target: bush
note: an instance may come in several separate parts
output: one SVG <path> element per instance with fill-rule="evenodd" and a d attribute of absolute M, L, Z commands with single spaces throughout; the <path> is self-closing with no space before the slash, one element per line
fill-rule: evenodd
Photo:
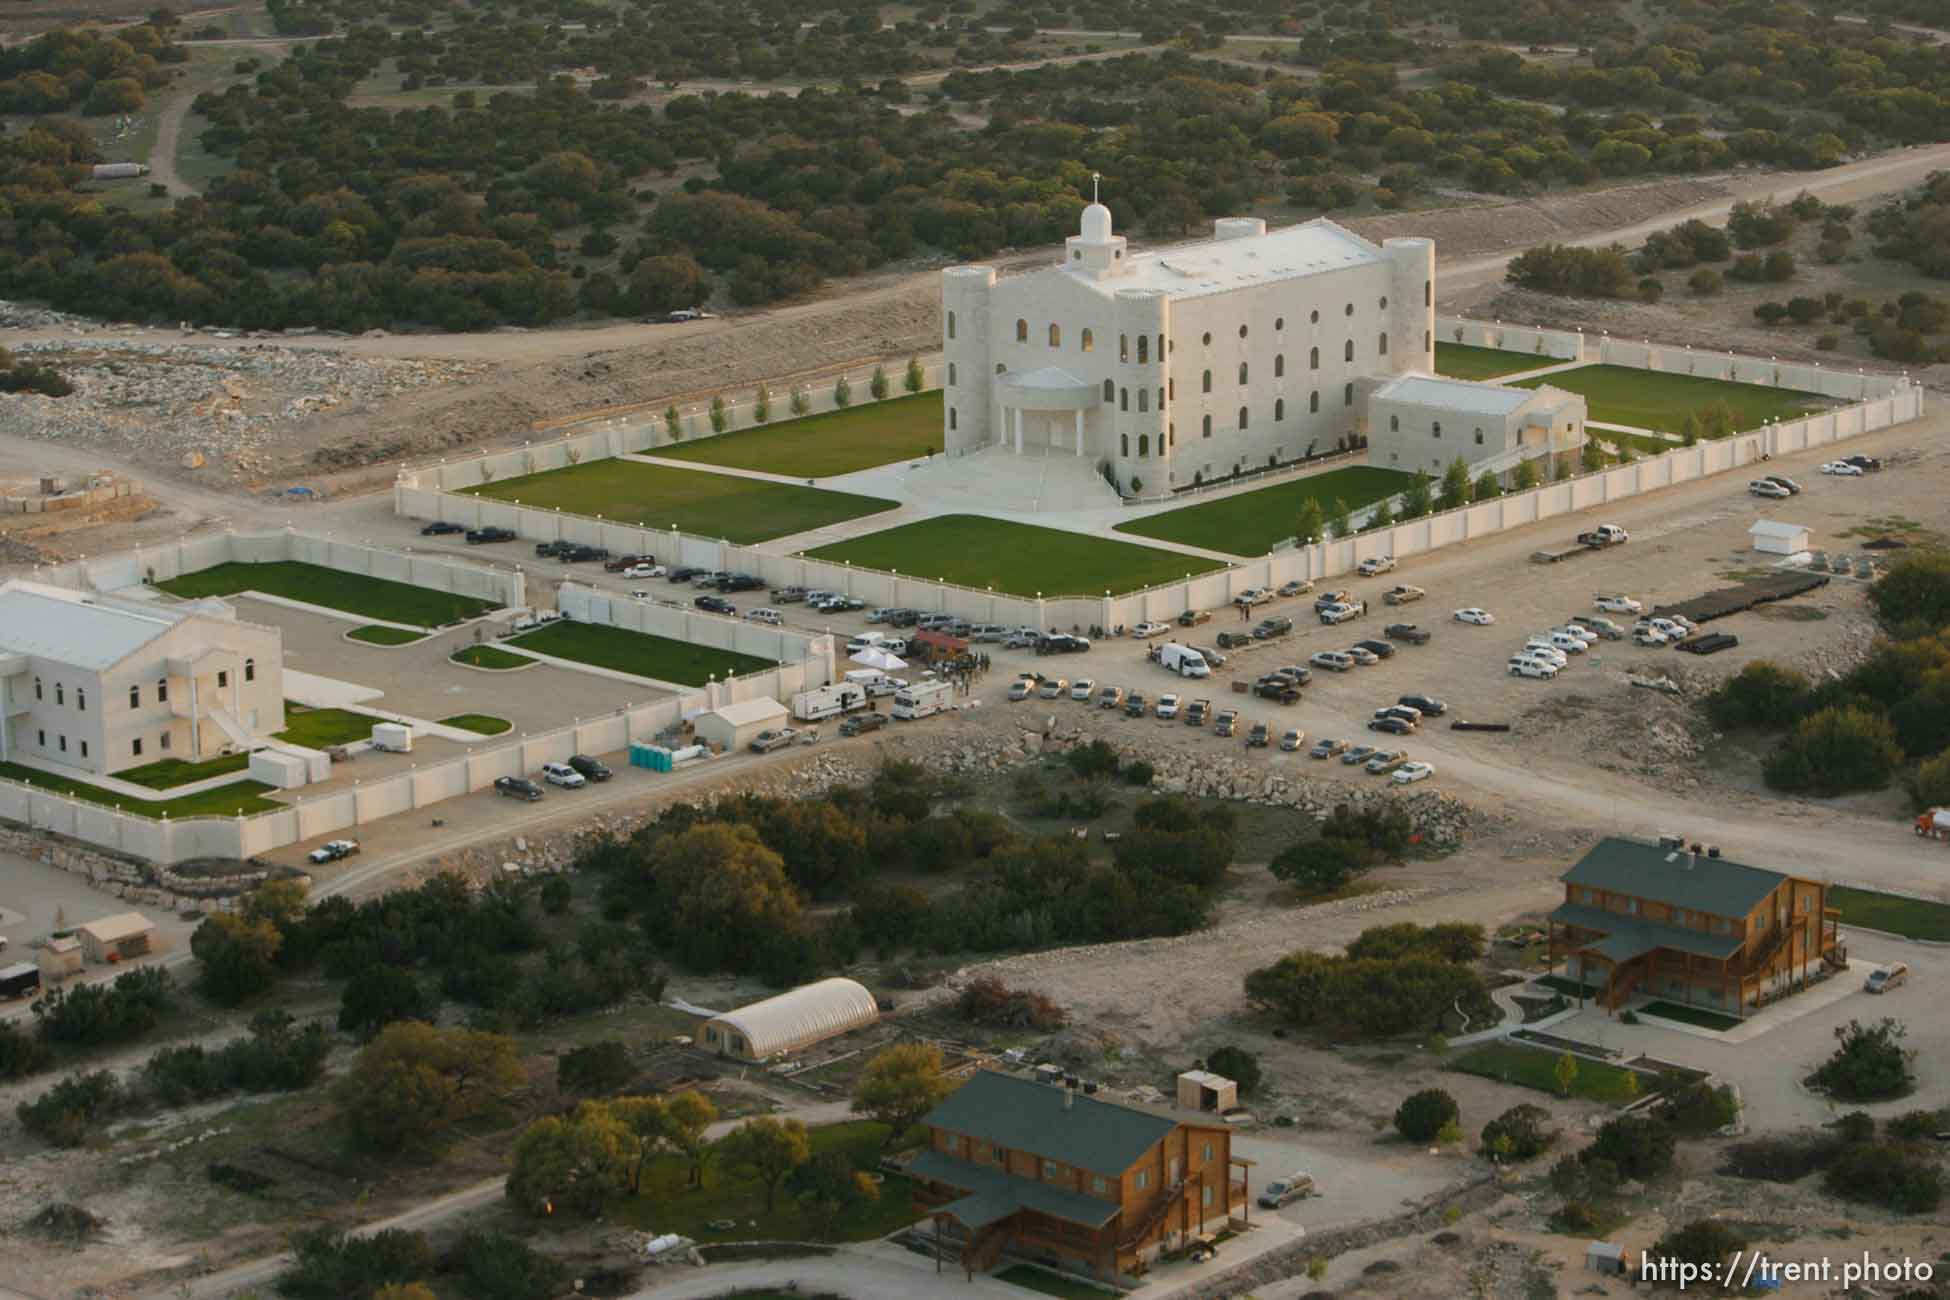
<path fill-rule="evenodd" d="M 616 1040 L 607 1040 L 567 1051 L 557 1059 L 557 1085 L 563 1090 L 595 1095 L 617 1092 L 634 1080 L 638 1071 L 625 1044 Z"/>
<path fill-rule="evenodd" d="M 1656 1258 L 1680 1261 L 1713 1270 L 1708 1276 L 1718 1277 L 1727 1258 L 1746 1248 L 1747 1239 L 1729 1225 L 1717 1219 L 1700 1218 L 1665 1233 L 1652 1247 L 1650 1254 Z"/>
<path fill-rule="evenodd" d="M 1756 660 L 1726 681 L 1706 699 L 1707 712 L 1716 727 L 1727 729 L 1742 727 L 1778 728 L 1792 726 L 1807 712 L 1812 685 L 1805 675 L 1767 660 Z"/>
<path fill-rule="evenodd" d="M 1258 1092 L 1262 1079 L 1262 1071 L 1258 1056 L 1244 1049 L 1229 1044 L 1214 1050 L 1207 1058 L 1205 1069 L 1236 1082 L 1240 1096 L 1248 1096 Z"/>
<path fill-rule="evenodd" d="M 114 1117 L 130 1104 L 131 1099 L 110 1071 L 104 1071 L 68 1076 L 32 1102 L 21 1102 L 16 1109 L 17 1117 L 25 1130 L 54 1145 L 68 1147 L 81 1145 L 98 1124 Z"/>
<path fill-rule="evenodd" d="M 1726 1150 L 1720 1172 L 1733 1177 L 1786 1183 L 1796 1181 L 1813 1172 L 1827 1168 L 1844 1148 L 1844 1141 L 1831 1133 L 1808 1133 L 1767 1135 L 1732 1144 Z"/>
<path fill-rule="evenodd" d="M 957 1010 L 963 1019 L 975 1024 L 996 1028 L 1055 1030 L 1067 1023 L 1067 1013 L 1043 993 L 1031 990 L 1011 990 L 998 976 L 984 975 L 975 978 L 966 986 L 957 1001 Z"/>
<path fill-rule="evenodd" d="M 39 1033 L 46 1041 L 91 1046 L 126 1042 L 142 1036 L 154 1028 L 171 999 L 174 985 L 167 972 L 155 966 L 123 973 L 110 984 L 84 984 L 53 990 L 34 1002 L 32 1010 L 39 1023 Z"/>
<path fill-rule="evenodd" d="M 234 1040 L 213 1051 L 195 1043 L 161 1049 L 142 1068 L 145 1088 L 165 1105 L 180 1105 L 234 1092 L 291 1091 L 308 1086 L 321 1076 L 333 1043 L 324 1025 L 314 1022 L 294 1031 L 295 1019 L 281 1010 L 264 1010 L 252 1018 L 249 1037 Z"/>
<path fill-rule="evenodd" d="M 1687 280 L 1689 290 L 1696 296 L 1711 296 L 1719 294 L 1723 288 L 1723 278 L 1720 272 L 1708 269 L 1701 269 L 1694 272 Z"/>
<path fill-rule="evenodd" d="M 1860 707 L 1841 705 L 1825 708 L 1803 719 L 1763 764 L 1763 775 L 1769 785 L 1782 790 L 1809 790 L 1820 795 L 1834 795 L 1857 790 L 1885 788 L 1904 757 L 1887 718 Z"/>
<path fill-rule="evenodd" d="M 1395 959 L 1417 956 L 1456 963 L 1477 961 L 1483 956 L 1486 940 L 1484 927 L 1471 923 L 1442 923 L 1425 927 L 1409 922 L 1365 929 L 1345 950 L 1350 959 Z"/>
<path fill-rule="evenodd" d="M 22 1030 L 14 1022 L 0 1021 L 0 1081 L 14 1081 L 47 1068 L 51 1064 L 52 1054 L 46 1043 L 39 1038 Z"/>
<path fill-rule="evenodd" d="M 432 1007 L 412 972 L 395 965 L 376 963 L 364 967 L 354 974 L 342 992 L 338 1028 L 354 1034 L 362 1040 L 370 1039 L 388 1024 L 404 1020 L 431 1020 Z"/>
<path fill-rule="evenodd" d="M 1248 1000 L 1296 1025 L 1339 1027 L 1372 1036 L 1430 1030 L 1448 1008 L 1460 1004 L 1466 1011 L 1487 1009 L 1489 999 L 1481 977 L 1471 966 L 1418 953 L 1395 958 L 1364 958 L 1296 952 L 1267 967 L 1250 971 L 1244 980 Z"/>
<path fill-rule="evenodd" d="M 559 1261 L 528 1246 L 519 1239 L 505 1233 L 472 1228 L 461 1235 L 443 1262 L 443 1271 L 455 1273 L 465 1280 L 464 1294 L 471 1300 L 551 1300 L 562 1293 L 568 1279 L 566 1267 Z"/>
<path fill-rule="evenodd" d="M 1411 1094 L 1397 1109 L 1393 1117 L 1394 1126 L 1403 1136 L 1413 1142 L 1424 1143 L 1431 1141 L 1449 1125 L 1459 1122 L 1460 1110 L 1453 1096 L 1441 1089 L 1431 1088 Z"/>
<path fill-rule="evenodd" d="M 1926 1110 L 1913 1110 L 1891 1119 L 1886 1123 L 1886 1131 L 1891 1138 L 1907 1142 L 1932 1140 L 1945 1126 L 1939 1112 Z"/>
<path fill-rule="evenodd" d="M 1916 550 L 1897 558 L 1869 589 L 1868 596 L 1883 624 L 1893 631 L 1910 628 L 1934 631 L 1950 624 L 1950 553 L 1938 550 Z"/>
<path fill-rule="evenodd" d="M 1555 1143 L 1558 1133 L 1547 1110 L 1534 1104 L 1524 1103 L 1507 1110 L 1486 1125 L 1482 1131 L 1481 1140 L 1483 1151 L 1503 1159 L 1522 1161 L 1537 1157 Z"/>
<path fill-rule="evenodd" d="M 1074 773 L 1081 779 L 1107 778 L 1116 776 L 1122 765 L 1115 749 L 1106 741 L 1094 740 L 1082 745 L 1072 746 L 1066 753 L 1066 761 Z"/>
<path fill-rule="evenodd" d="M 1703 1081 L 1690 1084 L 1672 1096 L 1668 1117 L 1680 1131 L 1692 1134 L 1712 1133 L 1731 1125 L 1738 1117 L 1739 1105 L 1732 1088 L 1726 1084 L 1716 1088 Z"/>
<path fill-rule="evenodd" d="M 1827 1170 L 1823 1185 L 1832 1194 L 1847 1200 L 1877 1204 L 1905 1213 L 1918 1214 L 1936 1211 L 1942 1200 L 1942 1178 L 1934 1157 L 1901 1143 L 1864 1143 L 1850 1144 Z"/>
<path fill-rule="evenodd" d="M 551 875 L 544 880 L 539 890 L 539 900 L 543 911 L 550 915 L 559 915 L 565 911 L 572 900 L 573 887 L 568 877 L 561 875 Z"/>
<path fill-rule="evenodd" d="M 1609 1121 L 1600 1128 L 1596 1137 L 1580 1156 L 1586 1161 L 1606 1159 L 1615 1164 L 1622 1178 L 1642 1180 L 1664 1173 L 1672 1167 L 1677 1138 L 1670 1126 L 1661 1120 L 1634 1116 L 1622 1116 Z"/>
<path fill-rule="evenodd" d="M 1832 1056 L 1808 1080 L 1837 1098 L 1849 1101 L 1877 1101 L 1902 1096 L 1914 1089 L 1915 1081 L 1913 1072 L 1914 1052 L 1901 1046 L 1907 1032 L 1904 1026 L 1889 1017 L 1875 1025 L 1865 1026 L 1853 1019 L 1833 1031 L 1839 1045 Z"/>
<path fill-rule="evenodd" d="M 1315 841 L 1296 841 L 1281 849 L 1268 864 L 1269 873 L 1308 895 L 1329 894 L 1344 888 L 1357 877 L 1372 867 L 1375 855 L 1364 846 L 1343 839 L 1323 838 Z"/>
<path fill-rule="evenodd" d="M 381 1287 L 413 1282 L 432 1273 L 432 1257 L 423 1233 L 388 1229 L 366 1237 L 353 1237 L 331 1228 L 321 1227 L 294 1231 L 289 1242 L 293 1258 L 292 1266 L 276 1280 L 277 1291 L 294 1300 L 344 1300 L 348 1297 L 368 1296 Z"/>

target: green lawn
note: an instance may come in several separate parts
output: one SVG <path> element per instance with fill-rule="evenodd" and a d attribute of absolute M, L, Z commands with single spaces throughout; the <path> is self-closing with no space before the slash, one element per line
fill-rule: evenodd
<path fill-rule="evenodd" d="M 606 626 L 562 621 L 513 639 L 508 643 L 540 653 L 655 680 L 693 686 L 703 685 L 712 673 L 718 677 L 735 676 L 773 667 L 775 662 L 739 653 Z"/>
<path fill-rule="evenodd" d="M 1435 347 L 1435 369 L 1439 375 L 1464 380 L 1486 380 L 1560 363 L 1555 357 L 1454 343 L 1438 342 Z"/>
<path fill-rule="evenodd" d="M 287 728 L 277 734 L 277 738 L 306 748 L 323 749 L 369 739 L 374 724 L 383 720 L 372 716 L 334 708 L 310 709 L 286 703 Z"/>
<path fill-rule="evenodd" d="M 672 528 L 738 543 L 754 543 L 896 508 L 895 501 L 721 474 L 609 459 L 487 484 L 464 490 L 486 497 L 658 529 Z"/>
<path fill-rule="evenodd" d="M 1045 1271 L 1025 1265 L 1014 1265 L 996 1275 L 998 1280 L 1032 1291 L 1066 1300 L 1109 1300 L 1120 1293 L 1106 1288 L 1055 1276 Z"/>
<path fill-rule="evenodd" d="M 1222 567 L 1220 561 L 1084 534 L 969 515 L 947 515 L 878 532 L 808 552 L 810 557 L 980 588 L 988 587 L 1019 596 L 1091 596 L 1107 591 L 1123 593 Z"/>
<path fill-rule="evenodd" d="M 1219 499 L 1182 507 L 1117 526 L 1116 531 L 1161 539 L 1242 556 L 1266 555 L 1277 542 L 1295 535 L 1301 502 L 1314 498 L 1329 515 L 1337 498 L 1353 511 L 1404 490 L 1413 477 L 1400 471 L 1366 466 L 1348 466 Z"/>
<path fill-rule="evenodd" d="M 1704 1009 L 1666 1001 L 1658 1001 L 1640 1008 L 1640 1013 L 1716 1031 L 1725 1031 L 1739 1026 L 1742 1022 L 1739 1018 Z"/>
<path fill-rule="evenodd" d="M 181 597 L 229 596 L 246 591 L 255 591 L 373 618 L 423 627 L 435 627 L 477 616 L 498 607 L 488 601 L 340 571 L 296 561 L 275 561 L 259 563 L 226 563 L 156 584 L 163 590 Z"/>
<path fill-rule="evenodd" d="M 1554 1074 L 1559 1053 L 1505 1041 L 1493 1041 L 1473 1047 L 1449 1063 L 1453 1070 L 1557 1095 L 1559 1089 Z M 1578 1074 L 1570 1092 L 1574 1097 L 1608 1103 L 1620 1103 L 1657 1089 L 1656 1077 L 1585 1058 L 1577 1058 Z M 1636 1073 L 1639 1083 L 1636 1091 L 1625 1081 Z"/>
<path fill-rule="evenodd" d="M 763 1182 L 719 1160 L 710 1164 L 702 1190 L 686 1189 L 687 1165 L 680 1156 L 662 1156 L 645 1166 L 638 1195 L 614 1198 L 606 1208 L 609 1221 L 659 1232 L 677 1232 L 701 1242 L 750 1240 L 832 1242 L 873 1240 L 919 1219 L 909 1180 L 889 1175 L 881 1185 L 879 1198 L 838 1214 L 799 1202 L 781 1187 L 773 1210 L 767 1213 Z M 871 1168 L 881 1153 L 887 1127 L 863 1120 L 810 1129 L 810 1145 L 815 1155 L 831 1150 L 843 1151 L 857 1168 Z M 730 1232 L 715 1232 L 706 1225 L 718 1219 L 737 1219 L 738 1226 Z"/>
<path fill-rule="evenodd" d="M 490 645 L 470 645 L 455 652 L 449 657 L 455 662 L 478 668 L 493 670 L 510 670 L 536 662 L 526 656 L 518 655 Z"/>
<path fill-rule="evenodd" d="M 425 639 L 425 634 L 385 625 L 368 625 L 353 630 L 347 634 L 351 639 L 381 646 L 397 646 L 409 644 Z"/>
<path fill-rule="evenodd" d="M 285 805 L 261 797 L 273 787 L 254 781 L 240 781 L 197 794 L 174 799 L 154 801 L 133 800 L 122 794 L 13 763 L 0 763 L 0 778 L 21 782 L 93 803 L 119 808 L 123 812 L 152 819 L 209 816 L 233 816 L 241 811 L 245 815 L 279 809 Z"/>
<path fill-rule="evenodd" d="M 1940 903 L 1914 899 L 1873 891 L 1837 886 L 1828 890 L 1829 905 L 1840 909 L 1842 923 L 1896 934 L 1909 939 L 1935 941 L 1950 941 L 1950 906 Z"/>
<path fill-rule="evenodd" d="M 222 756 L 201 762 L 191 762 L 176 758 L 164 759 L 115 773 L 118 779 L 158 790 L 164 790 L 213 777 L 245 770 L 248 766 L 248 752 Z"/>
<path fill-rule="evenodd" d="M 1752 430 L 1768 419 L 1792 419 L 1822 406 L 1819 395 L 1793 390 L 1609 365 L 1590 365 L 1531 380 L 1517 381 L 1514 386 L 1532 388 L 1545 384 L 1588 397 L 1588 419 L 1678 434 L 1685 416 L 1713 402 L 1724 402 L 1732 409 L 1736 431 Z"/>
<path fill-rule="evenodd" d="M 485 736 L 499 735 L 510 730 L 512 725 L 508 720 L 495 716 L 476 713 L 468 713 L 440 719 L 442 725 L 470 731 Z"/>
<path fill-rule="evenodd" d="M 646 454 L 709 465 L 776 473 L 801 478 L 821 478 L 929 454 L 942 445 L 943 396 L 937 391 L 701 438 L 693 442 L 659 447 Z"/>

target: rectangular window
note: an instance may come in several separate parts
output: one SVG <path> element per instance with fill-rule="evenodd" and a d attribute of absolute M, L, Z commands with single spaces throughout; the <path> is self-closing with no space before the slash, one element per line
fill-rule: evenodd
<path fill-rule="evenodd" d="M 161 734 L 159 741 L 159 748 L 164 751 L 171 750 L 171 735 L 168 731 Z"/>
<path fill-rule="evenodd" d="M 40 748 L 44 749 L 46 745 L 45 733 L 44 729 L 37 730 L 37 743 Z"/>
<path fill-rule="evenodd" d="M 1202 1205 L 1208 1208 L 1212 1206 L 1214 1199 L 1215 1188 L 1209 1185 L 1202 1187 Z"/>
<path fill-rule="evenodd" d="M 89 742 L 83 739 L 80 743 L 80 751 L 81 757 L 86 758 L 89 756 Z"/>
<path fill-rule="evenodd" d="M 1092 1191 L 1100 1196 L 1109 1193 L 1109 1180 L 1102 1175 L 1093 1176 L 1092 1185 Z"/>
<path fill-rule="evenodd" d="M 85 688 L 77 687 L 77 707 L 78 711 L 86 711 L 86 697 Z"/>
<path fill-rule="evenodd" d="M 1045 1179 L 1052 1180 L 1059 1179 L 1063 1173 L 1063 1166 L 1058 1162 L 1050 1160 L 1043 1160 L 1043 1175 Z"/>
<path fill-rule="evenodd" d="M 65 689 L 62 683 L 56 682 L 56 701 L 57 705 L 63 705 L 65 702 Z"/>
<path fill-rule="evenodd" d="M 159 703 L 163 702 L 167 702 L 169 697 L 167 679 L 157 681 L 157 699 Z"/>
<path fill-rule="evenodd" d="M 217 674 L 217 687 L 220 689 L 226 689 L 228 685 L 228 673 L 224 670 L 220 670 Z"/>
<path fill-rule="evenodd" d="M 1203 1144 L 1201 1159 L 1205 1162 L 1211 1162 L 1214 1158 L 1214 1147 L 1212 1143 L 1208 1142 Z"/>
<path fill-rule="evenodd" d="M 65 753 L 67 750 L 67 738 L 62 734 L 58 739 L 59 751 Z"/>
<path fill-rule="evenodd" d="M 1134 1183 L 1135 1188 L 1140 1191 L 1149 1187 L 1150 1183 L 1150 1170 L 1139 1170 L 1135 1176 Z"/>
<path fill-rule="evenodd" d="M 141 756 L 143 752 L 143 741 L 140 737 L 132 739 L 132 756 Z"/>

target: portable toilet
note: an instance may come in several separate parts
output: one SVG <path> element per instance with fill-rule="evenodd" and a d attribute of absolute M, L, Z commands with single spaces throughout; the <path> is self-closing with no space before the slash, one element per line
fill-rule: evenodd
<path fill-rule="evenodd" d="M 1598 1241 L 1588 1242 L 1585 1258 L 1586 1269 L 1606 1276 L 1622 1276 L 1627 1272 L 1622 1248 L 1613 1243 Z"/>

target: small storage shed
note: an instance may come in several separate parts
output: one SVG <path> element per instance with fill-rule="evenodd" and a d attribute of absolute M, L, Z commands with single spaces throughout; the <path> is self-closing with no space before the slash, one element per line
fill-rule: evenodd
<path fill-rule="evenodd" d="M 705 1048 L 736 1059 L 757 1062 L 802 1050 L 817 1043 L 878 1022 L 879 1010 L 875 998 L 864 986 L 851 979 L 836 977 L 809 984 L 705 1021 L 699 1039 Z"/>
<path fill-rule="evenodd" d="M 162 945 L 155 923 L 139 913 L 128 912 L 97 919 L 79 927 L 78 932 L 84 957 L 89 961 L 104 963 L 134 959 L 162 951 Z"/>
<path fill-rule="evenodd" d="M 1806 526 L 1771 520 L 1762 520 L 1752 525 L 1749 530 L 1754 551 L 1789 556 L 1804 553 L 1811 549 L 1811 530 Z"/>
<path fill-rule="evenodd" d="M 44 982 L 57 983 L 81 972 L 83 968 L 83 957 L 80 941 L 72 936 L 49 939 L 38 952 L 37 963 Z"/>
<path fill-rule="evenodd" d="M 31 962 L 20 962 L 0 967 L 0 998 L 9 999 L 28 996 L 39 988 L 41 981 L 41 974 L 38 966 Z"/>
<path fill-rule="evenodd" d="M 1177 1106 L 1181 1109 L 1220 1113 L 1235 1109 L 1238 1105 L 1236 1082 L 1208 1071 L 1192 1070 L 1181 1073 L 1177 1078 Z"/>
<path fill-rule="evenodd" d="M 1627 1272 L 1623 1249 L 1614 1243 L 1598 1241 L 1588 1242 L 1585 1258 L 1586 1270 L 1609 1276 L 1624 1276 Z"/>
<path fill-rule="evenodd" d="M 695 734 L 699 740 L 727 753 L 743 751 L 762 730 L 789 725 L 789 712 L 785 706 L 770 698 L 758 698 L 725 705 L 699 714 L 695 721 Z"/>

